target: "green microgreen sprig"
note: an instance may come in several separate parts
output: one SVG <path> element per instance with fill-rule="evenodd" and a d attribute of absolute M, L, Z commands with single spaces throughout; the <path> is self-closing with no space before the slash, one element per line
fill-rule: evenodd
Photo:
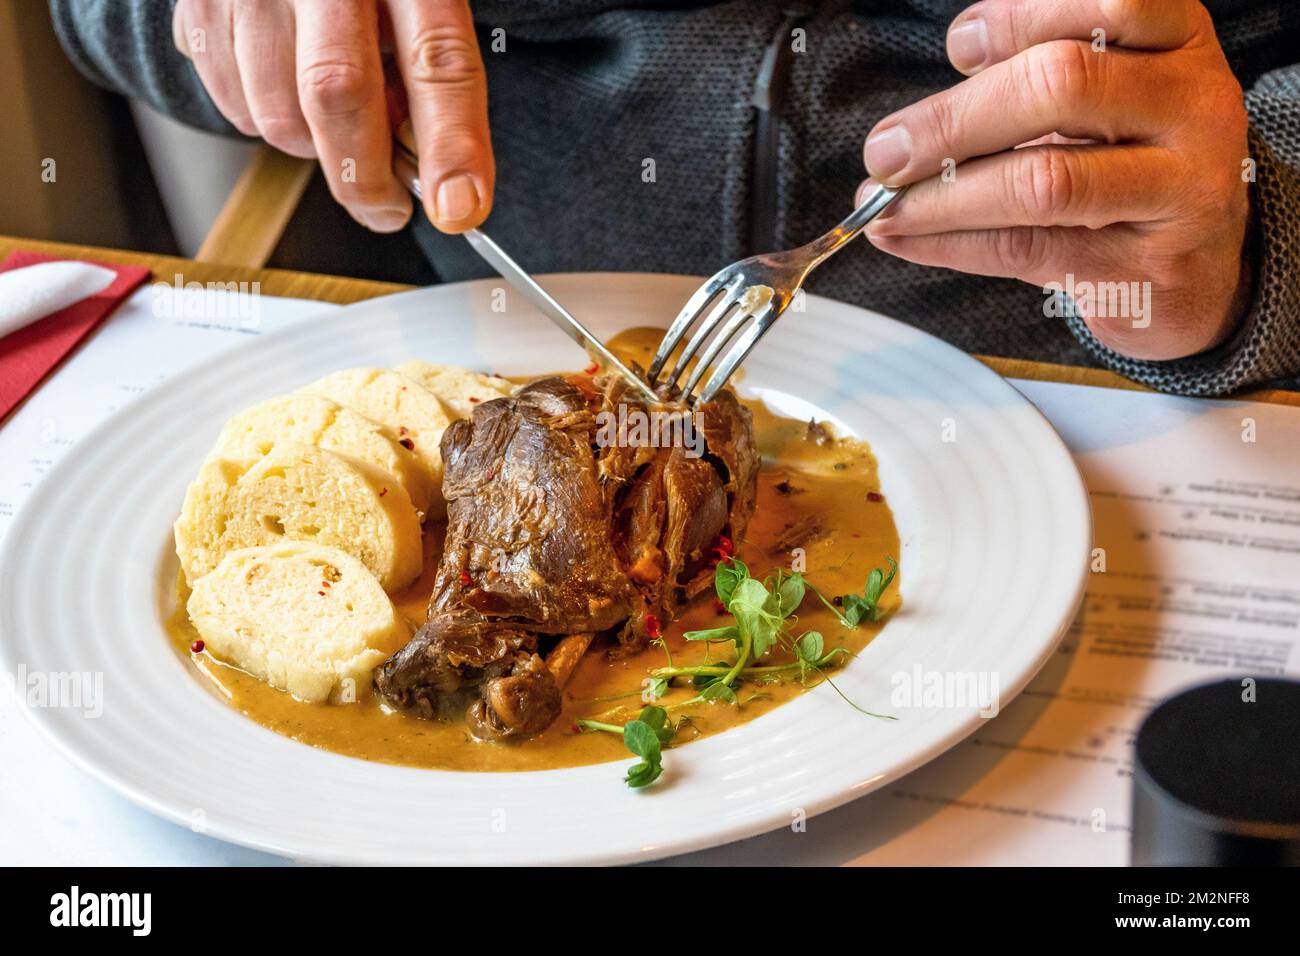
<path fill-rule="evenodd" d="M 846 627 L 856 627 L 860 622 L 881 620 L 880 598 L 895 578 L 898 564 L 888 555 L 889 572 L 877 568 L 870 572 L 862 594 L 840 596 L 843 611 L 826 598 L 799 573 L 778 568 L 761 581 L 752 577 L 746 564 L 735 557 L 719 562 L 714 575 L 715 592 L 725 612 L 732 616 L 733 624 L 685 632 L 685 640 L 732 645 L 736 653 L 735 661 L 676 666 L 663 639 L 654 641 L 664 649 L 668 665 L 651 670 L 642 690 L 618 696 L 627 697 L 637 693 L 656 701 L 664 696 L 675 679 L 689 679 L 697 693 L 689 699 L 664 707 L 650 703 L 636 718 L 622 725 L 591 719 L 577 720 L 579 729 L 621 734 L 628 750 L 641 759 L 626 772 L 625 783 L 636 790 L 646 787 L 663 775 L 662 750 L 670 745 L 680 726 L 690 720 L 684 717 L 673 725 L 668 711 L 703 703 L 721 703 L 742 706 L 735 689 L 744 682 L 765 683 L 793 677 L 805 684 L 815 673 L 854 709 L 868 716 L 892 720 L 897 718 L 864 710 L 846 696 L 825 672 L 853 655 L 843 647 L 827 650 L 821 632 L 808 631 L 794 638 L 788 626 L 810 589 Z M 783 664 L 757 664 L 777 645 L 791 653 L 795 661 Z M 764 699 L 770 695 L 759 692 L 746 697 L 744 704 Z"/>

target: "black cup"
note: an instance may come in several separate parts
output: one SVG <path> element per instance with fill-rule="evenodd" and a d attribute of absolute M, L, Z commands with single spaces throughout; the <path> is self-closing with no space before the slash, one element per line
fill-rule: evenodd
<path fill-rule="evenodd" d="M 1131 860 L 1133 865 L 1246 866 L 1300 864 L 1300 682 L 1275 678 L 1239 678 L 1191 688 L 1163 702 L 1147 716 L 1137 735 L 1133 792 Z"/>

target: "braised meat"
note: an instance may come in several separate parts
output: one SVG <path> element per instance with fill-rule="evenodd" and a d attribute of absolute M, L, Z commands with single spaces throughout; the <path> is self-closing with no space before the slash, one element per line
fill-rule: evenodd
<path fill-rule="evenodd" d="M 615 375 L 598 379 L 546 377 L 526 385 L 513 396 L 484 403 L 445 431 L 441 446 L 448 517 L 446 540 L 425 624 L 406 646 L 375 670 L 375 688 L 389 703 L 438 719 L 464 713 L 474 734 L 483 737 L 526 735 L 545 729 L 560 713 L 560 690 L 538 653 L 551 639 L 578 633 L 605 633 L 614 639 L 615 650 L 643 647 L 686 601 L 710 585 L 717 556 L 742 536 L 754 506 L 758 465 L 750 415 L 728 391 L 692 414 L 670 404 L 650 410 Z"/>

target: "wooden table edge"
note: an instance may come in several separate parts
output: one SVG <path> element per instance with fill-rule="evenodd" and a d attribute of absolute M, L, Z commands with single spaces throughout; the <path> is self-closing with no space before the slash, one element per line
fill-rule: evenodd
<path fill-rule="evenodd" d="M 0 260 L 19 248 L 67 258 L 94 259 L 113 263 L 143 265 L 153 272 L 155 282 L 229 282 L 254 284 L 263 294 L 345 304 L 416 288 L 408 285 L 339 276 L 263 268 L 259 269 L 192 260 L 179 257 L 57 242 L 25 239 L 0 235 Z M 975 354 L 978 360 L 1004 377 L 1138 391 L 1153 391 L 1110 370 Z M 1300 407 L 1300 391 L 1266 389 L 1238 393 L 1224 398 L 1295 406 Z"/>

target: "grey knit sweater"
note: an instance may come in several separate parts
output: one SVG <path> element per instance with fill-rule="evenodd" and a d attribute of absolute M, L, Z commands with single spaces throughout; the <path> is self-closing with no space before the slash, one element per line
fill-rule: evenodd
<path fill-rule="evenodd" d="M 878 118 L 959 80 L 944 54 L 946 26 L 968 0 L 725 0 L 473 0 L 485 41 L 495 27 L 505 29 L 506 51 L 486 52 L 499 189 L 491 222 L 531 271 L 624 270 L 707 274 L 747 253 L 802 244 L 842 218 L 862 176 L 861 141 Z M 1252 190 L 1253 302 L 1237 335 L 1211 352 L 1174 362 L 1127 360 L 1099 343 L 1078 320 L 1045 317 L 1042 291 L 1025 284 L 911 265 L 857 242 L 814 275 L 810 290 L 900 317 L 967 350 L 1077 364 L 1099 363 L 1161 390 L 1205 396 L 1269 382 L 1300 388 L 1300 4 L 1293 0 L 1209 0 L 1220 39 L 1246 94 L 1257 177 Z M 56 26 L 69 56 L 92 80 L 195 125 L 233 134 L 170 39 L 171 0 L 51 0 Z M 442 279 L 453 280 L 487 274 L 462 241 L 439 234 L 424 222 L 414 232 Z M 794 28 L 805 30 L 806 53 L 787 54 Z M 768 48 L 783 50 L 770 73 L 763 66 Z M 770 96 L 755 96 L 771 75 Z"/>

